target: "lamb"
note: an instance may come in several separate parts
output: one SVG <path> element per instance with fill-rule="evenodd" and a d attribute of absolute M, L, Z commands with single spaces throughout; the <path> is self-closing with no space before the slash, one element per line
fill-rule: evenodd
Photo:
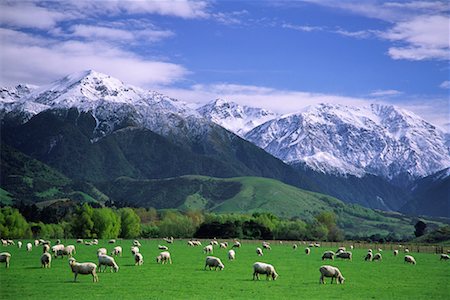
<path fill-rule="evenodd" d="M 405 255 L 404 260 L 404 262 L 414 264 L 415 266 L 416 262 L 413 256 L 409 255 Z"/>
<path fill-rule="evenodd" d="M 231 260 L 235 260 L 235 251 L 233 250 L 229 250 L 228 253 L 228 259 Z"/>
<path fill-rule="evenodd" d="M 335 253 L 332 251 L 328 251 L 324 252 L 322 256 L 322 260 L 329 259 L 334 260 Z"/>
<path fill-rule="evenodd" d="M 32 251 L 32 244 L 31 243 L 27 243 L 26 246 L 27 251 Z"/>
<path fill-rule="evenodd" d="M 73 273 L 74 273 L 74 282 L 76 282 L 76 277 L 77 279 L 78 274 L 87 275 L 91 274 L 93 278 L 93 282 L 98 282 L 98 276 L 96 272 L 97 266 L 97 265 L 91 262 L 79 263 L 73 258 L 69 258 L 69 264 Z"/>
<path fill-rule="evenodd" d="M 337 258 L 346 259 L 352 260 L 352 253 L 350 252 L 340 252 L 337 254 L 336 255 Z"/>
<path fill-rule="evenodd" d="M 293 244 L 292 248 L 293 246 L 293 250 L 296 250 L 298 246 L 296 245 L 298 244 Z"/>
<path fill-rule="evenodd" d="M 97 251 L 97 256 L 104 255 L 108 254 L 107 253 L 107 249 L 105 248 L 99 248 Z"/>
<path fill-rule="evenodd" d="M 308 247 L 306 248 L 305 249 L 305 254 L 308 255 L 309 255 L 311 251 L 309 247 Z"/>
<path fill-rule="evenodd" d="M 257 279 L 258 281 L 259 279 L 259 274 L 265 274 L 266 276 L 266 280 L 270 279 L 271 276 L 272 280 L 276 280 L 279 275 L 277 273 L 272 265 L 265 263 L 259 262 L 255 262 L 253 265 L 253 280 Z"/>
<path fill-rule="evenodd" d="M 11 256 L 12 255 L 8 252 L 4 252 L 0 253 L 0 262 L 5 263 L 6 263 L 6 268 L 9 268 Z"/>
<path fill-rule="evenodd" d="M 134 255 L 135 265 L 139 265 L 139 266 L 143 264 L 144 260 L 143 259 L 143 255 L 140 253 L 138 252 Z"/>
<path fill-rule="evenodd" d="M 207 265 L 211 271 L 212 266 L 213 268 L 214 266 L 214 270 L 217 270 L 218 267 L 221 270 L 225 269 L 224 268 L 224 266 L 220 259 L 216 257 L 212 256 L 207 256 L 205 262 L 205 267 L 204 269 L 206 270 Z"/>
<path fill-rule="evenodd" d="M 131 252 L 133 256 L 137 253 L 141 252 L 140 251 L 140 249 L 138 247 L 134 246 L 131 247 Z"/>
<path fill-rule="evenodd" d="M 103 272 L 104 270 L 105 271 L 107 266 L 111 267 L 110 268 L 110 271 L 118 272 L 119 268 L 113 257 L 106 255 L 99 255 L 98 258 L 98 268 L 100 273 L 102 271 L 100 267 L 105 266 Z"/>
<path fill-rule="evenodd" d="M 259 256 L 263 256 L 263 252 L 261 248 L 257 247 L 256 250 L 256 254 Z"/>
<path fill-rule="evenodd" d="M 319 283 L 321 284 L 325 284 L 324 277 L 331 277 L 331 285 L 333 282 L 334 278 L 336 278 L 337 285 L 338 284 L 343 284 L 345 279 L 339 269 L 335 267 L 327 265 L 323 265 L 325 266 L 321 266 L 319 270 L 321 274 L 321 275 Z"/>
<path fill-rule="evenodd" d="M 68 256 L 73 256 L 73 254 L 76 254 L 76 249 L 74 245 L 69 245 L 65 247 L 65 252 L 66 252 Z"/>
<path fill-rule="evenodd" d="M 122 256 L 122 247 L 120 246 L 116 246 L 111 253 L 111 255 L 117 256 L 118 255 Z"/>
<path fill-rule="evenodd" d="M 138 240 L 134 240 L 133 242 L 133 246 L 140 247 L 141 247 L 141 245 L 139 241 Z"/>
<path fill-rule="evenodd" d="M 399 251 L 398 250 L 394 250 L 393 254 L 395 255 L 393 256 L 397 256 L 399 253 Z"/>
<path fill-rule="evenodd" d="M 208 254 L 213 254 L 213 247 L 212 245 L 208 245 L 203 248 L 203 252 L 207 254 L 210 253 Z"/>
<path fill-rule="evenodd" d="M 46 253 L 43 253 L 40 259 L 42 267 L 45 268 L 49 268 L 51 267 L 51 263 L 52 257 L 49 253 L 45 252 Z"/>
<path fill-rule="evenodd" d="M 241 247 L 241 243 L 239 241 L 235 241 L 232 247 L 233 248 L 240 248 Z"/>
<path fill-rule="evenodd" d="M 20 249 L 22 247 L 22 243 L 23 242 L 19 241 L 17 243 L 18 248 Z"/>
<path fill-rule="evenodd" d="M 373 258 L 373 261 L 381 261 L 382 259 L 382 255 L 380 253 L 376 253 Z"/>
<path fill-rule="evenodd" d="M 373 253 L 372 252 L 368 252 L 365 257 L 365 261 L 372 261 L 373 257 Z"/>
<path fill-rule="evenodd" d="M 170 249 L 166 246 L 162 245 L 158 245 L 158 249 L 161 250 L 168 250 Z"/>
<path fill-rule="evenodd" d="M 221 243 L 220 244 L 220 248 L 226 249 L 228 247 L 228 243 L 227 242 L 223 242 Z"/>
<path fill-rule="evenodd" d="M 450 258 L 450 256 L 447 254 L 441 254 L 440 256 L 440 260 L 449 260 Z"/>
<path fill-rule="evenodd" d="M 157 263 L 161 263 L 162 264 L 167 263 L 168 260 L 171 265 L 172 263 L 172 262 L 170 254 L 168 251 L 162 251 L 159 256 L 156 257 L 156 259 Z"/>

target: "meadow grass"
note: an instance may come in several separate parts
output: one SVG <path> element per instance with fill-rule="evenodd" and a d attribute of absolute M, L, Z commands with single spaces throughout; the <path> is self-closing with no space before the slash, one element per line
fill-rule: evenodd
<path fill-rule="evenodd" d="M 273 242 L 271 251 L 266 250 L 263 257 L 257 257 L 255 250 L 259 243 L 244 240 L 242 248 L 236 250 L 236 260 L 230 262 L 227 258 L 227 250 L 215 247 L 213 255 L 221 258 L 226 268 L 222 271 L 204 271 L 204 263 L 206 255 L 202 251 L 202 247 L 188 247 L 185 241 L 177 240 L 172 244 L 168 244 L 173 261 L 173 265 L 161 265 L 156 263 L 156 257 L 161 251 L 157 249 L 157 244 L 166 244 L 161 240 L 142 240 L 141 252 L 144 257 L 144 266 L 135 266 L 130 250 L 131 240 L 118 240 L 114 246 L 102 240 L 97 246 L 76 245 L 74 240 L 66 240 L 64 244 L 75 244 L 77 251 L 75 258 L 80 262 L 89 261 L 97 263 L 96 250 L 101 247 L 106 247 L 110 252 L 115 245 L 121 245 L 124 250 L 123 256 L 115 258 L 120 268 L 119 273 L 99 273 L 99 283 L 93 283 L 91 276 L 79 276 L 75 283 L 67 259 L 53 259 L 51 269 L 43 269 L 39 266 L 42 247 L 33 248 L 33 252 L 26 252 L 24 245 L 20 250 L 16 246 L 0 247 L 0 251 L 7 251 L 12 254 L 11 265 L 9 269 L 4 268 L 4 264 L 0 264 L 0 299 L 51 299 L 76 296 L 80 299 L 131 299 L 293 299 L 448 299 L 450 292 L 450 261 L 439 261 L 439 255 L 427 253 L 411 253 L 416 259 L 417 265 L 406 264 L 403 260 L 404 254 L 394 257 L 392 251 L 382 251 L 383 258 L 382 262 L 365 262 L 363 258 L 367 249 L 353 249 L 353 261 L 321 261 L 321 255 L 328 247 L 312 248 L 309 257 L 304 252 L 304 245 L 300 244 L 297 250 L 292 250 L 292 243 L 283 243 Z M 341 270 L 346 280 L 344 285 L 329 284 L 319 285 L 319 267 L 325 264 L 336 266 Z M 266 281 L 265 276 L 259 281 L 252 281 L 252 264 L 257 261 L 274 264 L 279 276 L 277 281 Z"/>

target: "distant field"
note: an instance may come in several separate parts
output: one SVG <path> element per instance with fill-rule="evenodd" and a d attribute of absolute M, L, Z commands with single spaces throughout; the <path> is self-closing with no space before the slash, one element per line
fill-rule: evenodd
<path fill-rule="evenodd" d="M 174 245 L 168 244 L 173 260 L 173 265 L 158 265 L 154 258 L 161 252 L 157 248 L 157 244 L 165 244 L 162 240 L 142 240 L 141 252 L 144 256 L 144 266 L 136 267 L 129 251 L 132 241 L 128 240 L 118 240 L 116 245 L 121 245 L 124 249 L 124 255 L 116 259 L 120 269 L 118 273 L 99 273 L 99 283 L 93 283 L 91 276 L 79 276 L 77 284 L 73 282 L 73 276 L 66 258 L 52 260 L 52 269 L 43 269 L 39 266 L 42 247 L 35 248 L 29 253 L 14 246 L 4 247 L 0 246 L 0 252 L 7 251 L 12 254 L 10 269 L 4 269 L 4 264 L 0 264 L 0 299 L 54 299 L 58 297 L 70 298 L 75 295 L 78 299 L 106 298 L 117 299 L 189 299 L 376 299 L 449 299 L 450 261 L 440 261 L 438 255 L 427 253 L 411 253 L 416 259 L 418 265 L 410 265 L 403 262 L 404 253 L 395 258 L 390 250 L 383 251 L 383 262 L 366 262 L 362 259 L 367 249 L 353 249 L 353 261 L 321 261 L 321 254 L 330 247 L 313 248 L 309 257 L 304 252 L 304 245 L 300 245 L 297 250 L 292 250 L 292 242 L 280 244 L 272 241 L 272 251 L 265 251 L 263 257 L 258 257 L 254 250 L 261 244 L 244 240 L 242 248 L 236 250 L 236 261 L 229 262 L 227 258 L 227 250 L 214 249 L 214 255 L 222 259 L 225 265 L 224 271 L 203 271 L 205 255 L 200 247 L 189 248 L 184 241 L 175 241 Z M 328 264 L 339 267 L 346 279 L 345 285 L 319 285 L 319 267 L 324 264 Z M 252 265 L 256 260 L 273 264 L 280 275 L 277 281 L 266 281 L 264 276 L 259 282 L 252 281 Z M 73 240 L 67 240 L 65 244 L 75 244 L 77 249 L 76 259 L 81 262 L 90 261 L 97 263 L 96 250 L 101 247 L 106 247 L 110 252 L 114 246 L 103 241 L 97 246 L 88 246 L 76 244 Z"/>

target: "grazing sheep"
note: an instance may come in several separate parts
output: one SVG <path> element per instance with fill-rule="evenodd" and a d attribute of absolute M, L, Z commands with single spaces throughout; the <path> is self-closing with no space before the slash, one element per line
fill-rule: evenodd
<path fill-rule="evenodd" d="M 158 263 L 164 264 L 167 263 L 168 260 L 171 265 L 172 263 L 171 256 L 169 252 L 167 251 L 162 251 L 159 256 L 156 257 L 157 264 Z"/>
<path fill-rule="evenodd" d="M 221 270 L 225 269 L 224 268 L 224 266 L 220 259 L 216 257 L 212 256 L 207 256 L 205 262 L 205 267 L 204 269 L 206 270 L 207 265 L 211 271 L 212 267 L 214 267 L 214 270 L 217 270 L 218 267 Z"/>
<path fill-rule="evenodd" d="M 56 257 L 61 256 L 62 259 L 64 255 L 66 255 L 68 254 L 64 252 L 65 248 L 64 245 L 60 244 L 61 245 L 56 245 L 52 247 L 51 246 L 52 254 L 53 252 L 55 258 L 58 258 Z M 46 248 L 44 244 L 44 249 Z"/>
<path fill-rule="evenodd" d="M 440 260 L 449 260 L 450 258 L 450 256 L 447 254 L 441 254 L 440 256 Z"/>
<path fill-rule="evenodd" d="M 409 253 L 410 252 L 408 248 L 405 248 L 404 251 L 404 253 Z"/>
<path fill-rule="evenodd" d="M 138 247 L 134 246 L 133 246 L 132 245 L 131 250 L 132 255 L 136 255 L 135 254 L 140 252 L 140 249 Z"/>
<path fill-rule="evenodd" d="M 308 247 L 313 248 L 314 247 L 314 243 L 310 243 L 308 246 Z"/>
<path fill-rule="evenodd" d="M 207 254 L 213 254 L 213 247 L 212 245 L 208 245 L 203 248 L 203 252 Z"/>
<path fill-rule="evenodd" d="M 293 244 L 292 248 L 293 246 L 293 250 L 296 250 L 298 246 L 296 245 L 298 244 Z"/>
<path fill-rule="evenodd" d="M 215 246 L 219 245 L 217 244 L 219 243 L 215 240 L 211 240 L 213 241 L 210 241 L 210 245 Z"/>
<path fill-rule="evenodd" d="M 69 258 L 69 264 L 73 273 L 74 273 L 74 282 L 75 282 L 78 275 L 78 274 L 87 275 L 91 274 L 93 278 L 93 282 L 98 282 L 98 276 L 96 273 L 97 265 L 91 262 L 79 263 L 73 258 Z"/>
<path fill-rule="evenodd" d="M 2 245 L 3 246 L 7 246 L 7 240 L 1 239 Z"/>
<path fill-rule="evenodd" d="M 322 246 L 318 243 L 315 243 L 314 246 L 315 247 L 319 247 Z"/>
<path fill-rule="evenodd" d="M 221 249 L 226 249 L 228 247 L 228 243 L 226 242 L 221 242 L 223 243 L 219 243 L 221 244 L 219 245 Z"/>
<path fill-rule="evenodd" d="M 263 248 L 266 249 L 271 250 L 270 243 L 266 242 L 263 242 L 262 245 Z"/>
<path fill-rule="evenodd" d="M 49 253 L 45 252 L 47 253 L 43 253 L 40 259 L 41 263 L 41 266 L 44 268 L 49 268 L 51 267 L 51 263 L 52 257 Z"/>
<path fill-rule="evenodd" d="M 43 253 L 45 253 L 49 252 L 50 248 L 50 246 L 46 244 L 44 245 L 43 246 Z"/>
<path fill-rule="evenodd" d="M 73 256 L 73 254 L 76 254 L 76 249 L 74 245 L 69 245 L 65 247 L 65 252 L 66 252 L 68 256 Z"/>
<path fill-rule="evenodd" d="M 58 238 L 55 244 L 57 244 L 55 245 L 61 244 L 61 240 L 59 239 Z"/>
<path fill-rule="evenodd" d="M 311 251 L 309 247 L 308 247 L 306 248 L 305 249 L 305 254 L 308 255 L 309 255 Z"/>
<path fill-rule="evenodd" d="M 76 243 L 84 243 L 84 240 L 82 239 L 78 239 L 77 238 Z"/>
<path fill-rule="evenodd" d="M 106 255 L 99 255 L 98 258 L 98 266 L 99 272 L 102 272 L 101 267 L 104 266 L 105 266 L 103 270 L 104 271 L 105 271 L 107 266 L 111 267 L 110 268 L 110 271 L 118 272 L 119 268 L 113 257 Z"/>
<path fill-rule="evenodd" d="M 259 274 L 265 274 L 266 276 L 266 280 L 268 280 L 272 277 L 272 280 L 276 280 L 278 276 L 278 275 L 273 266 L 269 264 L 260 262 L 255 262 L 253 265 L 253 280 L 257 279 L 258 281 L 259 279 Z"/>
<path fill-rule="evenodd" d="M 188 246 L 193 247 L 195 246 L 193 242 L 191 241 L 189 241 L 187 242 Z"/>
<path fill-rule="evenodd" d="M 378 248 L 378 252 L 382 252 L 384 250 L 382 248 Z"/>
<path fill-rule="evenodd" d="M 353 250 L 354 248 L 354 246 L 352 245 L 350 245 L 350 249 Z"/>
<path fill-rule="evenodd" d="M 372 249 L 368 249 L 368 252 L 372 253 L 373 252 Z"/>
<path fill-rule="evenodd" d="M 134 240 L 133 242 L 133 246 L 140 247 L 141 247 L 141 245 L 139 241 L 138 240 Z"/>
<path fill-rule="evenodd" d="M 235 251 L 233 250 L 229 250 L 228 253 L 228 259 L 231 260 L 235 260 Z"/>
<path fill-rule="evenodd" d="M 197 241 L 193 241 L 194 245 L 197 246 L 202 246 L 202 243 L 200 241 L 196 240 Z"/>
<path fill-rule="evenodd" d="M 321 274 L 321 275 L 319 283 L 321 284 L 325 284 L 324 277 L 331 277 L 331 285 L 336 277 L 336 280 L 337 284 L 343 284 L 345 279 L 339 269 L 335 267 L 327 265 L 323 265 L 325 266 L 321 266 L 319 270 Z"/>
<path fill-rule="evenodd" d="M 111 239 L 107 242 L 110 244 L 112 244 L 116 243 L 116 240 L 115 239 Z"/>
<path fill-rule="evenodd" d="M 118 255 L 122 256 L 122 247 L 120 246 L 116 246 L 111 253 L 111 255 L 117 256 Z"/>
<path fill-rule="evenodd" d="M 93 245 L 98 245 L 98 241 L 99 240 L 95 239 L 90 243 Z"/>
<path fill-rule="evenodd" d="M 329 259 L 334 260 L 335 253 L 332 251 L 328 251 L 324 252 L 322 256 L 322 260 Z"/>
<path fill-rule="evenodd" d="M 138 265 L 139 266 L 143 264 L 144 260 L 143 261 L 143 256 L 142 254 L 137 252 L 138 253 L 134 254 L 135 265 Z"/>
<path fill-rule="evenodd" d="M 261 248 L 257 247 L 256 250 L 256 254 L 259 256 L 263 256 L 263 252 Z"/>
<path fill-rule="evenodd" d="M 337 259 L 338 258 L 352 260 L 352 253 L 350 252 L 340 252 L 336 254 Z"/>
<path fill-rule="evenodd" d="M 18 248 L 20 249 L 22 247 L 22 243 L 23 242 L 19 241 L 17 243 Z"/>
<path fill-rule="evenodd" d="M 382 255 L 380 253 L 376 253 L 373 258 L 373 261 L 381 261 L 382 259 Z"/>
<path fill-rule="evenodd" d="M 158 245 L 158 249 L 161 250 L 168 250 L 170 249 L 166 246 L 162 245 Z"/>
<path fill-rule="evenodd" d="M 345 252 L 346 250 L 346 248 L 342 246 L 341 247 L 340 246 L 336 252 Z"/>
<path fill-rule="evenodd" d="M 397 256 L 399 253 L 399 251 L 398 250 L 394 250 L 393 254 L 395 255 L 393 256 Z"/>
<path fill-rule="evenodd" d="M 36 247 L 40 244 L 39 241 L 40 240 L 35 240 L 34 243 L 35 247 Z"/>
<path fill-rule="evenodd" d="M 372 252 L 368 252 L 365 257 L 365 261 L 372 261 L 373 259 L 373 254 Z"/>
<path fill-rule="evenodd" d="M 11 256 L 11 254 L 7 252 L 3 252 L 1 253 L 0 254 L 0 262 L 5 263 L 6 263 L 6 268 L 10 268 L 9 267 Z"/>
<path fill-rule="evenodd" d="M 26 250 L 28 251 L 32 251 L 32 244 L 31 243 L 27 243 L 26 246 Z"/>
<path fill-rule="evenodd" d="M 173 237 L 168 238 L 166 237 L 162 239 L 168 243 L 173 243 L 174 239 Z"/>
<path fill-rule="evenodd" d="M 232 247 L 233 248 L 240 248 L 241 247 L 241 243 L 239 241 L 235 241 Z"/>
<path fill-rule="evenodd" d="M 104 255 L 108 254 L 107 253 L 107 249 L 105 248 L 99 248 L 97 251 L 97 256 Z"/>
<path fill-rule="evenodd" d="M 416 262 L 413 256 L 409 255 L 405 255 L 404 260 L 404 262 L 414 264 L 415 266 Z"/>

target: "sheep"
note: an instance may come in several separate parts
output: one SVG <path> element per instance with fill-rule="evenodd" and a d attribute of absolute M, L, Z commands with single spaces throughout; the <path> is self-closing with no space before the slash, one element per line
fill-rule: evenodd
<path fill-rule="evenodd" d="M 21 249 L 22 245 L 22 243 L 23 242 L 19 241 L 17 243 L 18 248 Z"/>
<path fill-rule="evenodd" d="M 415 266 L 416 262 L 413 256 L 409 255 L 405 255 L 404 260 L 404 262 L 414 264 Z"/>
<path fill-rule="evenodd" d="M 133 246 L 140 247 L 141 247 L 141 245 L 139 241 L 138 240 L 134 240 L 133 242 Z"/>
<path fill-rule="evenodd" d="M 43 253 L 40 259 L 42 268 L 49 268 L 51 267 L 51 263 L 52 257 L 49 253 L 45 252 L 46 253 Z"/>
<path fill-rule="evenodd" d="M 382 259 L 382 257 L 381 253 L 376 253 L 373 258 L 373 261 L 381 261 Z"/>
<path fill-rule="evenodd" d="M 137 253 L 141 252 L 140 251 L 140 249 L 138 247 L 134 246 L 131 247 L 131 252 L 133 256 Z"/>
<path fill-rule="evenodd" d="M 450 258 L 450 256 L 447 254 L 441 254 L 440 256 L 440 260 L 449 260 Z"/>
<path fill-rule="evenodd" d="M 35 240 L 34 243 L 35 247 L 36 247 L 40 244 L 39 241 L 40 240 Z"/>
<path fill-rule="evenodd" d="M 104 271 L 105 271 L 107 266 L 111 267 L 110 268 L 110 271 L 118 272 L 119 268 L 113 257 L 106 255 L 99 255 L 98 258 L 98 266 L 99 272 L 102 272 L 101 267 L 104 266 L 105 266 L 103 270 Z"/>
<path fill-rule="evenodd" d="M 384 250 L 382 248 L 378 248 L 378 252 L 382 252 Z"/>
<path fill-rule="evenodd" d="M 116 246 L 111 253 L 111 255 L 117 256 L 118 255 L 122 256 L 122 247 L 120 246 Z"/>
<path fill-rule="evenodd" d="M 116 240 L 115 239 L 111 239 L 107 242 L 110 244 L 112 244 L 116 243 Z"/>
<path fill-rule="evenodd" d="M 354 246 L 352 245 L 350 245 L 350 249 L 353 250 L 354 248 Z"/>
<path fill-rule="evenodd" d="M 0 253 L 0 262 L 2 262 L 6 263 L 6 268 L 9 268 L 11 256 L 11 254 L 7 252 L 4 252 Z"/>
<path fill-rule="evenodd" d="M 65 252 L 68 254 L 66 255 L 73 256 L 73 254 L 76 254 L 76 249 L 74 245 L 69 245 L 65 247 Z"/>
<path fill-rule="evenodd" d="M 64 245 L 60 244 L 61 245 L 56 245 L 52 247 L 51 248 L 51 249 L 53 253 L 55 258 L 58 258 L 56 257 L 61 256 L 62 259 L 64 255 L 66 255 L 68 254 L 64 251 L 65 249 Z M 45 248 L 45 244 L 43 247 Z"/>
<path fill-rule="evenodd" d="M 1 239 L 2 245 L 3 246 L 7 246 L 7 240 Z"/>
<path fill-rule="evenodd" d="M 296 245 L 298 244 L 293 244 L 292 248 L 293 246 L 293 250 L 296 250 L 298 246 Z"/>
<path fill-rule="evenodd" d="M 319 247 L 322 246 L 318 243 L 315 243 L 314 246 L 315 247 Z"/>
<path fill-rule="evenodd" d="M 335 267 L 327 265 L 323 265 L 325 266 L 321 266 L 319 270 L 321 274 L 320 280 L 319 283 L 321 284 L 325 284 L 324 277 L 331 277 L 331 285 L 333 282 L 334 278 L 336 278 L 336 283 L 339 284 L 343 284 L 345 280 L 345 279 L 339 269 Z"/>
<path fill-rule="evenodd" d="M 372 249 L 368 249 L 368 252 L 372 253 L 373 252 Z"/>
<path fill-rule="evenodd" d="M 207 254 L 210 253 L 208 254 L 213 254 L 213 247 L 212 245 L 208 245 L 203 248 L 203 252 Z"/>
<path fill-rule="evenodd" d="M 309 255 L 311 251 L 309 247 L 308 247 L 306 248 L 305 249 L 305 254 L 308 255 Z"/>
<path fill-rule="evenodd" d="M 314 247 L 314 243 L 311 243 L 307 246 L 311 248 Z"/>
<path fill-rule="evenodd" d="M 352 260 L 352 253 L 350 252 L 338 252 L 340 253 L 336 254 L 337 259 L 338 258 Z"/>
<path fill-rule="evenodd" d="M 210 271 L 213 266 L 215 271 L 218 267 L 221 270 L 225 269 L 224 268 L 224 266 L 220 259 L 216 257 L 212 256 L 207 256 L 205 261 L 205 265 L 204 269 L 206 270 L 206 267 L 209 267 Z"/>
<path fill-rule="evenodd" d="M 99 248 L 97 251 L 97 256 L 104 255 L 108 254 L 107 253 L 107 249 L 105 248 Z"/>
<path fill-rule="evenodd" d="M 44 245 L 43 246 L 43 253 L 45 253 L 49 252 L 50 248 L 50 246 L 46 244 Z"/>
<path fill-rule="evenodd" d="M 162 264 L 167 263 L 168 260 L 171 265 L 172 263 L 172 262 L 170 254 L 168 251 L 162 251 L 159 256 L 156 257 L 156 259 L 157 263 L 161 263 Z"/>
<path fill-rule="evenodd" d="M 322 256 L 322 260 L 329 259 L 334 260 L 335 253 L 332 251 L 328 251 L 324 252 Z"/>
<path fill-rule="evenodd" d="M 341 248 L 340 246 L 336 252 L 345 252 L 346 251 L 346 247 L 341 246 Z"/>
<path fill-rule="evenodd" d="M 395 255 L 393 256 L 397 256 L 399 253 L 399 251 L 398 250 L 394 250 L 393 254 Z"/>
<path fill-rule="evenodd" d="M 279 275 L 277 273 L 272 265 L 265 263 L 259 262 L 255 262 L 253 265 L 253 280 L 257 279 L 258 281 L 259 279 L 259 274 L 265 274 L 266 276 L 266 280 L 270 279 L 271 276 L 272 280 L 276 280 Z"/>
<path fill-rule="evenodd" d="M 174 239 L 173 237 L 168 238 L 166 237 L 162 239 L 168 243 L 173 243 Z"/>
<path fill-rule="evenodd" d="M 61 240 L 59 239 L 58 238 L 55 244 L 57 244 L 55 245 L 61 244 Z"/>
<path fill-rule="evenodd" d="M 404 253 L 409 253 L 409 249 L 407 248 L 405 248 L 404 251 Z"/>
<path fill-rule="evenodd" d="M 76 277 L 77 279 L 78 274 L 87 275 L 91 274 L 93 278 L 93 282 L 98 282 L 98 276 L 96 272 L 97 266 L 96 264 L 91 262 L 79 263 L 73 258 L 69 258 L 69 264 L 73 273 L 74 273 L 74 282 L 76 282 Z"/>
<path fill-rule="evenodd" d="M 241 247 L 241 243 L 239 241 L 235 241 L 232 247 L 233 248 L 240 248 Z"/>
<path fill-rule="evenodd" d="M 235 251 L 233 250 L 229 250 L 228 253 L 228 259 L 231 260 L 235 260 Z"/>
<path fill-rule="evenodd" d="M 270 243 L 266 242 L 263 242 L 262 245 L 263 248 L 266 249 L 271 250 Z"/>
<path fill-rule="evenodd" d="M 223 242 L 219 244 L 219 246 L 222 250 L 222 248 L 225 249 L 228 247 L 228 243 L 227 242 Z"/>
<path fill-rule="evenodd" d="M 202 243 L 200 241 L 196 240 L 197 241 L 193 241 L 194 245 L 197 246 L 202 246 Z"/>
<path fill-rule="evenodd" d="M 76 243 L 84 243 L 83 239 L 78 239 L 77 238 Z"/>
<path fill-rule="evenodd" d="M 99 240 L 95 239 L 90 243 L 93 245 L 98 245 L 98 241 Z"/>
<path fill-rule="evenodd" d="M 211 240 L 213 241 L 210 241 L 210 245 L 215 246 L 219 245 L 217 244 L 219 243 L 215 240 Z"/>
<path fill-rule="evenodd" d="M 365 257 L 365 261 L 372 261 L 373 257 L 373 253 L 372 252 L 368 252 Z"/>
<path fill-rule="evenodd" d="M 141 253 L 138 252 L 134 255 L 135 265 L 141 266 L 139 265 L 142 265 L 144 261 L 143 259 L 143 255 Z"/>
<path fill-rule="evenodd" d="M 259 256 L 263 256 L 263 250 L 261 248 L 257 247 L 256 250 L 256 254 Z"/>
<path fill-rule="evenodd" d="M 32 244 L 31 243 L 27 243 L 26 246 L 26 250 L 28 251 L 32 251 Z"/>
<path fill-rule="evenodd" d="M 170 249 L 166 246 L 162 245 L 158 245 L 158 249 L 161 250 L 168 250 Z"/>
<path fill-rule="evenodd" d="M 194 241 L 189 241 L 187 242 L 188 246 L 193 247 L 195 246 L 193 242 Z"/>

